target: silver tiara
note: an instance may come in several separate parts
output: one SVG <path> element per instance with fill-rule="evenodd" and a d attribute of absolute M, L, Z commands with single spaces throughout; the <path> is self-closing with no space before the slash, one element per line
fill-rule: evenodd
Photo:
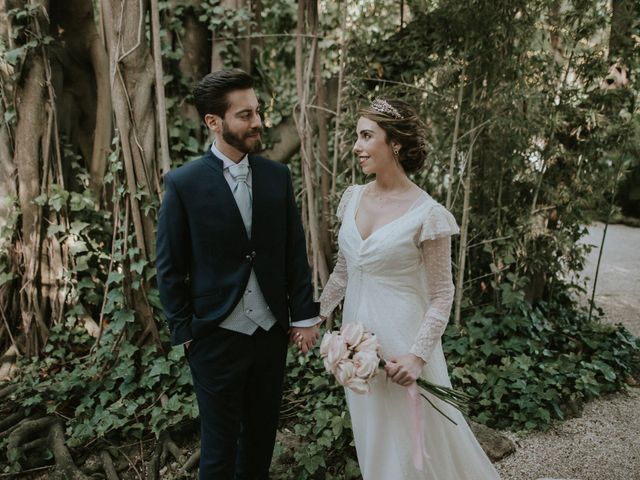
<path fill-rule="evenodd" d="M 384 114 L 389 115 L 397 119 L 402 119 L 402 115 L 398 111 L 398 110 L 391 105 L 385 100 L 381 99 L 375 99 L 370 106 L 377 111 Z"/>

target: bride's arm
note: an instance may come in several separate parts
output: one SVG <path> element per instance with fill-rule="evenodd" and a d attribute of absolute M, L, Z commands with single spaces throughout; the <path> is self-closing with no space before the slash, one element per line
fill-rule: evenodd
<path fill-rule="evenodd" d="M 435 239 L 422 242 L 421 251 L 426 272 L 428 292 L 428 308 L 413 345 L 410 349 L 410 353 L 422 358 L 426 363 L 444 332 L 448 322 L 454 295 L 454 286 L 452 281 L 451 262 L 451 236 L 444 236 Z"/>
<path fill-rule="evenodd" d="M 342 253 L 339 250 L 337 261 L 333 271 L 320 297 L 320 316 L 326 318 L 330 315 L 344 297 L 346 291 L 347 281 L 347 270 L 346 261 Z"/>

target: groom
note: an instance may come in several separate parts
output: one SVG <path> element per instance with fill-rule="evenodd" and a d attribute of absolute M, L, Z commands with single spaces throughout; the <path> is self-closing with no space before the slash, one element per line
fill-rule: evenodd
<path fill-rule="evenodd" d="M 165 193 L 159 215 L 157 239 L 157 272 L 160 296 L 169 325 L 172 345 L 184 345 L 191 371 L 200 413 L 201 429 L 200 480 L 267 480 L 276 435 L 289 333 L 304 351 L 315 343 L 318 337 L 318 307 L 313 298 L 304 234 L 296 206 L 289 169 L 285 166 L 256 155 L 261 145 L 261 117 L 252 77 L 238 69 L 208 73 L 193 90 L 194 101 L 201 117 L 214 135 L 215 142 L 204 156 L 170 172 L 164 178 Z"/>

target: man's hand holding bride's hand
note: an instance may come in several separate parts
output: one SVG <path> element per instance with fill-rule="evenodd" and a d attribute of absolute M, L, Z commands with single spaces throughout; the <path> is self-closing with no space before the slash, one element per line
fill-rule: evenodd
<path fill-rule="evenodd" d="M 390 358 L 386 363 L 385 368 L 387 375 L 393 382 L 406 387 L 412 384 L 420 377 L 425 361 L 421 358 L 412 354 L 408 354 L 402 356 Z"/>
<path fill-rule="evenodd" d="M 320 336 L 319 325 L 308 327 L 293 327 L 290 329 L 289 336 L 290 343 L 293 343 L 297 345 L 299 350 L 304 354 L 308 353 L 316 343 Z"/>

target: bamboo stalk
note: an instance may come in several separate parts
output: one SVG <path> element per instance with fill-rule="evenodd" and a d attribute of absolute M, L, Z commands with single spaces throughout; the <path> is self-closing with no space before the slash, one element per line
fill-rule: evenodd
<path fill-rule="evenodd" d="M 474 144 L 478 134 L 477 131 L 472 136 L 467 157 L 464 185 L 463 205 L 462 218 L 460 232 L 460 239 L 458 259 L 459 262 L 456 280 L 454 318 L 455 325 L 459 327 L 461 320 L 461 307 L 463 292 L 463 286 L 467 248 L 467 239 L 468 235 L 471 185 L 471 177 L 473 153 Z M 476 87 L 474 83 L 472 92 L 471 105 L 475 103 Z M 475 124 L 475 118 L 472 118 L 471 123 L 472 131 Z"/>
<path fill-rule="evenodd" d="M 599 251 L 594 280 L 590 301 L 589 313 L 588 316 L 588 321 L 591 321 L 595 298 L 595 294 L 597 285 L 602 256 L 608 228 L 614 209 L 615 196 L 623 164 L 623 162 L 620 158 L 617 171 L 616 172 L 611 192 L 611 197 L 608 211 Z"/>
<path fill-rule="evenodd" d="M 459 131 L 465 81 L 466 64 L 463 64 L 459 89 L 458 93 L 456 115 L 454 125 L 453 139 L 450 153 L 449 170 L 449 180 L 447 188 L 446 206 L 447 210 L 451 209 L 452 202 L 453 178 L 454 174 L 455 160 L 457 149 Z"/>

